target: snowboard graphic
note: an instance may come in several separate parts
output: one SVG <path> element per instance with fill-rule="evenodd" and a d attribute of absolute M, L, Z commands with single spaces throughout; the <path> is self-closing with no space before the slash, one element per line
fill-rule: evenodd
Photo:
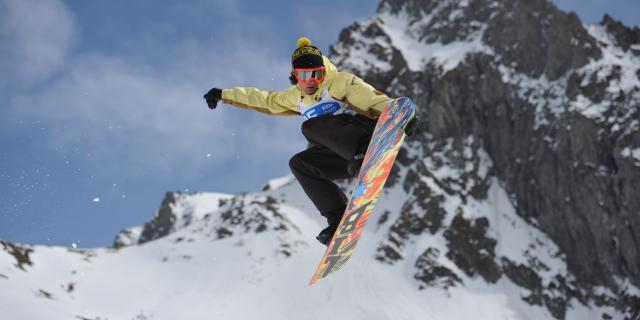
<path fill-rule="evenodd" d="M 344 215 L 337 230 L 311 280 L 309 285 L 312 285 L 329 274 L 338 270 L 347 262 L 353 252 L 365 225 L 381 194 L 384 185 L 388 177 L 404 138 L 404 128 L 415 112 L 415 105 L 408 97 L 391 100 L 378 120 L 350 198 Z"/>

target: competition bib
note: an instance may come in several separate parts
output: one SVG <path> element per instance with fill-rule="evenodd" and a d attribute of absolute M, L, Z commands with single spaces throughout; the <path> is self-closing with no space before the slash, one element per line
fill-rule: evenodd
<path fill-rule="evenodd" d="M 348 106 L 346 103 L 336 100 L 329 94 L 327 89 L 325 89 L 322 94 L 320 100 L 313 104 L 304 104 L 301 99 L 299 103 L 298 102 L 298 107 L 302 116 L 305 121 L 309 119 L 324 115 L 332 114 L 334 115 L 343 113 L 356 114 L 356 112 L 348 108 Z"/>

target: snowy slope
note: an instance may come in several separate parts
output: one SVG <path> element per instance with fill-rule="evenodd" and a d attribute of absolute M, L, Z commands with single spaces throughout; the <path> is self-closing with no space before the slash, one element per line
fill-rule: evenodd
<path fill-rule="evenodd" d="M 4 319 L 322 319 L 330 318 L 373 319 L 540 319 L 552 317 L 545 308 L 528 306 L 521 298 L 525 292 L 503 276 L 493 286 L 476 277 L 469 277 L 441 255 L 437 262 L 451 268 L 464 285 L 443 289 L 438 286 L 421 290 L 414 278 L 415 268 L 411 263 L 390 265 L 375 260 L 376 249 L 386 234 L 385 224 L 375 224 L 383 211 L 398 212 L 404 196 L 400 188 L 388 190 L 375 212 L 371 223 L 350 263 L 341 271 L 309 288 L 308 282 L 324 250 L 313 238 L 322 225 L 297 183 L 293 181 L 276 189 L 228 198 L 229 202 L 221 204 L 219 194 L 182 195 L 185 202 L 207 207 L 209 211 L 167 236 L 144 244 L 112 249 L 75 250 L 57 247 L 3 245 L 5 250 L 0 250 L 0 303 Z M 498 183 L 493 181 L 487 202 L 466 204 L 478 209 L 478 216 L 486 216 L 495 227 L 489 231 L 500 243 L 498 252 L 518 261 L 535 258 L 550 266 L 549 275 L 566 272 L 562 259 L 556 256 L 558 250 L 548 239 L 517 216 Z M 440 234 L 415 240 L 407 254 L 417 255 L 427 246 L 446 253 L 447 243 Z M 590 310 L 576 301 L 566 319 L 599 319 L 602 311 L 615 316 L 615 312 L 606 308 Z M 29 263 L 18 264 L 13 249 L 33 251 L 27 253 Z M 442 170 L 439 175 L 456 174 Z M 455 215 L 451 211 L 448 221 Z"/>

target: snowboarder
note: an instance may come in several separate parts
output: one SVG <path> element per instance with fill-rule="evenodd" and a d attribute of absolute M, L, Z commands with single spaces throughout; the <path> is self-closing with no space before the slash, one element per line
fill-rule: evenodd
<path fill-rule="evenodd" d="M 293 156 L 289 163 L 291 170 L 310 199 L 327 221 L 328 226 L 321 231 L 316 238 L 322 244 L 327 245 L 336 231 L 346 207 L 348 199 L 332 180 L 348 178 L 356 176 L 361 165 L 378 118 L 391 98 L 371 86 L 358 77 L 348 72 L 340 72 L 326 56 L 305 37 L 300 37 L 291 58 L 292 70 L 289 78 L 293 87 L 278 92 L 264 91 L 256 88 L 238 87 L 227 89 L 214 88 L 204 95 L 207 104 L 210 109 L 215 109 L 219 101 L 236 106 L 272 115 L 301 115 L 304 121 L 301 127 L 302 133 L 311 145 L 307 149 Z M 416 126 L 415 116 L 406 127 L 406 134 L 411 136 Z"/>

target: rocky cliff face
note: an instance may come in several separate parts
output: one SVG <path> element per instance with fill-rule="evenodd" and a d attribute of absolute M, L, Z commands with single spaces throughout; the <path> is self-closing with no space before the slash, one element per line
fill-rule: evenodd
<path fill-rule="evenodd" d="M 531 291 L 528 301 L 548 307 L 557 318 L 562 318 L 569 299 L 602 301 L 592 288 L 603 286 L 615 293 L 616 299 L 607 301 L 638 316 L 640 299 L 629 294 L 627 284 L 640 285 L 640 149 L 640 30 L 628 28 L 606 15 L 600 25 L 584 26 L 574 13 L 564 13 L 547 0 L 487 0 L 441 1 L 382 0 L 375 17 L 355 23 L 342 31 L 339 41 L 331 49 L 331 58 L 342 68 L 354 72 L 378 88 L 394 96 L 410 96 L 416 100 L 423 123 L 420 133 L 405 149 L 400 161 L 410 169 L 400 181 L 411 196 L 398 220 L 391 227 L 386 244 L 379 249 L 379 259 L 392 263 L 402 259 L 408 243 L 444 230 L 450 252 L 425 251 L 415 263 L 422 271 L 415 277 L 426 284 L 443 283 L 455 286 L 456 276 L 436 263 L 434 257 L 445 255 L 468 274 L 477 274 L 492 283 L 503 275 Z M 458 197 L 461 202 L 486 198 L 489 182 L 496 177 L 508 194 L 517 214 L 549 236 L 558 245 L 571 273 L 543 285 L 537 274 L 546 267 L 532 260 L 524 265 L 494 254 L 495 241 L 483 231 L 490 222 L 465 218 L 469 213 L 462 210 L 452 222 L 442 221 L 449 197 Z M 455 177 L 436 173 L 444 166 L 459 171 Z M 421 177 L 431 177 L 436 186 L 424 181 Z"/>

